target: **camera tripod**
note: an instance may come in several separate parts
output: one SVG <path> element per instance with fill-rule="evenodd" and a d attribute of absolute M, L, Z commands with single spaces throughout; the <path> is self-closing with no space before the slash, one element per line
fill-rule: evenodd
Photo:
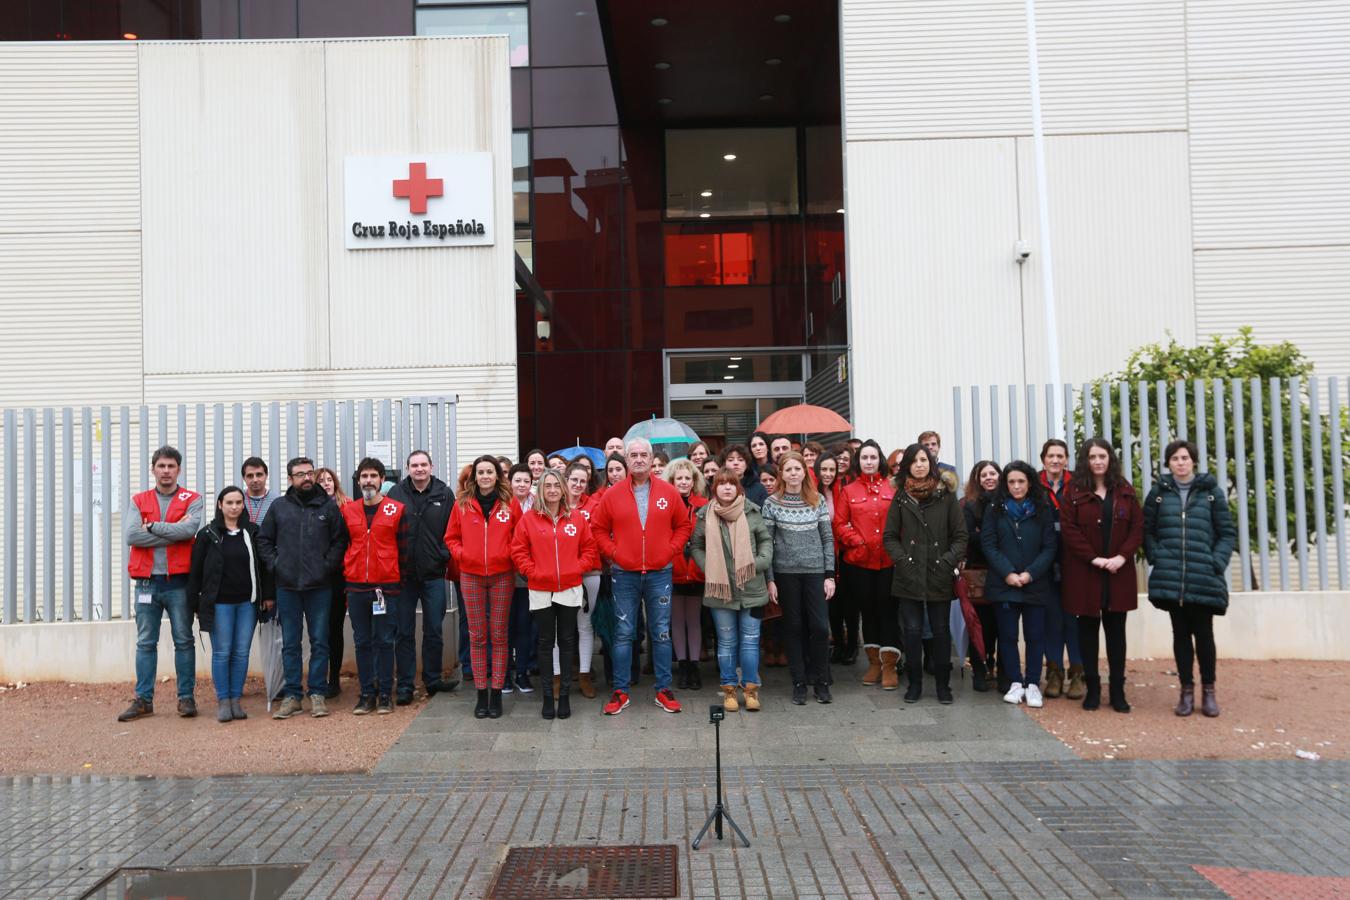
<path fill-rule="evenodd" d="M 710 709 L 710 720 L 715 730 L 716 802 L 706 821 L 692 843 L 692 849 L 697 850 L 710 827 L 715 826 L 715 835 L 719 841 L 723 840 L 723 819 L 728 824 L 734 833 L 748 849 L 750 843 L 732 817 L 726 812 L 723 801 L 722 768 L 720 749 L 720 725 L 725 716 L 725 711 L 721 706 L 713 705 Z"/>

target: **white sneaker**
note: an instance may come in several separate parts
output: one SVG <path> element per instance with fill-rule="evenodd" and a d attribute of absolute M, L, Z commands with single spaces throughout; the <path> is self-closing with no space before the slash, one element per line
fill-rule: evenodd
<path fill-rule="evenodd" d="M 1022 702 L 1025 694 L 1022 683 L 1013 683 L 1008 691 L 1003 698 L 1004 702 L 1015 705 Z M 1037 695 L 1039 698 L 1039 691 Z"/>
<path fill-rule="evenodd" d="M 1039 708 L 1043 707 L 1043 699 L 1042 694 L 1037 684 L 1028 684 L 1025 689 L 1025 701 L 1027 706 L 1033 708 Z"/>

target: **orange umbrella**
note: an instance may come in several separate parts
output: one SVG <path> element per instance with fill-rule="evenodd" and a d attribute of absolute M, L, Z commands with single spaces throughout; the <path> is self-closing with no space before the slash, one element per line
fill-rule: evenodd
<path fill-rule="evenodd" d="M 830 409 L 808 404 L 799 404 L 776 411 L 760 423 L 759 430 L 772 434 L 797 434 L 839 432 L 852 432 L 852 426 L 848 421 Z"/>

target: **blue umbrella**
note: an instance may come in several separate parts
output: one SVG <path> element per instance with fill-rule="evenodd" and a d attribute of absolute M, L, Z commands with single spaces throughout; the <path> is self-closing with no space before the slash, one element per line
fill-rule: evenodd
<path fill-rule="evenodd" d="M 560 456 L 570 462 L 580 456 L 585 455 L 596 467 L 601 468 L 605 465 L 606 457 L 602 449 L 591 447 L 585 447 L 579 445 L 562 449 L 549 454 L 549 457 Z"/>
<path fill-rule="evenodd" d="M 636 438 L 645 438 L 652 444 L 654 449 L 665 453 L 672 459 L 681 456 L 685 456 L 692 445 L 700 440 L 693 429 L 678 420 L 671 418 L 653 418 L 636 423 L 629 429 L 624 437 L 625 444 Z"/>

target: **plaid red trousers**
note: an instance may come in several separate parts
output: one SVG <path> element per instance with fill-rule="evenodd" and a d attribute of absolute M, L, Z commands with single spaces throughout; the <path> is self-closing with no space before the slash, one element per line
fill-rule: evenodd
<path fill-rule="evenodd" d="M 507 668 L 509 648 L 508 641 L 508 628 L 510 611 L 515 585 L 515 576 L 513 572 L 489 576 L 461 573 L 460 585 L 468 629 L 475 688 L 481 690 L 489 688 L 487 653 L 491 647 L 491 687 L 498 690 L 502 689 Z"/>

